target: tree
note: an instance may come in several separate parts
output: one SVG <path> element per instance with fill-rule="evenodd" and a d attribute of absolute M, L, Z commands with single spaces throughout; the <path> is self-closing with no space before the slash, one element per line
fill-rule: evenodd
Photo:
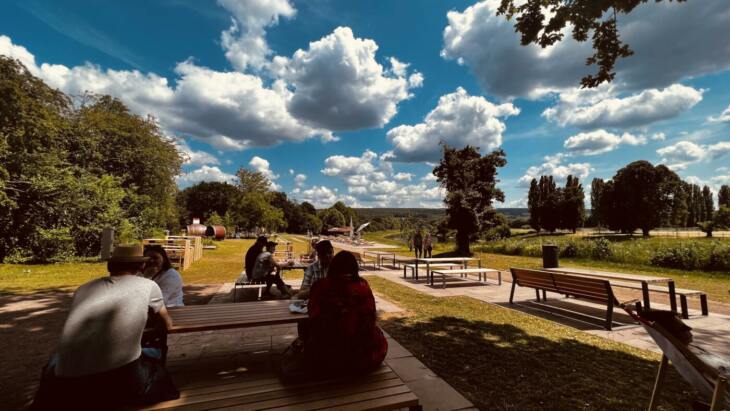
<path fill-rule="evenodd" d="M 268 178 L 262 173 L 258 171 L 255 171 L 242 167 L 236 173 L 238 180 L 237 184 L 240 191 L 245 194 L 253 192 L 264 194 L 268 194 L 270 191 L 271 184 Z"/>
<path fill-rule="evenodd" d="M 357 213 L 355 210 L 347 206 L 341 201 L 337 201 L 332 207 L 336 209 L 341 212 L 345 219 L 345 225 L 349 224 L 350 220 L 352 220 L 354 225 L 358 225 L 359 219 Z"/>
<path fill-rule="evenodd" d="M 570 229 L 574 234 L 578 227 L 582 226 L 585 219 L 585 194 L 578 178 L 570 175 L 567 178 L 565 187 L 562 194 L 562 201 L 560 205 L 561 223 L 561 228 Z"/>
<path fill-rule="evenodd" d="M 541 176 L 540 180 L 538 184 L 540 195 L 540 204 L 539 211 L 542 228 L 552 233 L 560 226 L 560 206 L 562 202 L 562 191 L 558 189 L 552 176 Z"/>
<path fill-rule="evenodd" d="M 300 204 L 300 208 L 306 213 L 309 214 L 314 215 L 318 214 L 315 208 L 311 203 L 305 201 Z"/>
<path fill-rule="evenodd" d="M 591 184 L 591 215 L 595 223 L 599 228 L 607 225 L 606 222 L 606 218 L 608 210 L 604 210 L 602 202 L 602 198 L 605 188 L 605 183 L 603 179 L 598 178 L 594 178 Z"/>
<path fill-rule="evenodd" d="M 714 222 L 716 227 L 725 229 L 730 228 L 730 206 L 724 206 L 719 208 L 714 217 Z"/>
<path fill-rule="evenodd" d="M 494 200 L 504 202 L 504 194 L 497 186 L 497 169 L 506 165 L 505 153 L 501 150 L 496 150 L 482 157 L 476 147 L 468 146 L 459 150 L 443 144 L 443 156 L 438 166 L 434 168 L 433 172 L 441 186 L 446 189 L 447 193 L 444 201 L 446 206 L 449 226 L 456 230 L 456 238 L 457 252 L 462 255 L 470 255 L 470 243 L 474 235 L 494 226 L 496 212 L 492 204 Z"/>
<path fill-rule="evenodd" d="M 730 186 L 726 185 L 722 185 L 719 190 L 718 193 L 718 208 L 722 207 L 723 206 L 730 207 Z"/>
<path fill-rule="evenodd" d="M 201 182 L 185 189 L 178 193 L 177 198 L 177 203 L 179 208 L 180 224 L 185 225 L 191 223 L 193 217 L 202 218 L 207 218 L 213 213 L 217 213 L 220 217 L 229 212 L 232 203 L 239 201 L 241 194 L 236 186 L 223 182 Z"/>
<path fill-rule="evenodd" d="M 321 211 L 318 216 L 322 223 L 322 229 L 323 231 L 330 228 L 337 227 L 342 227 L 346 224 L 344 215 L 340 211 L 333 207 L 326 209 Z"/>
<path fill-rule="evenodd" d="M 528 209 L 530 216 L 529 223 L 532 228 L 539 232 L 541 228 L 540 215 L 540 193 L 538 184 L 537 180 L 533 178 L 530 184 L 528 195 Z"/>
<path fill-rule="evenodd" d="M 596 74 L 584 76 L 581 80 L 581 87 L 586 88 L 596 87 L 602 83 L 612 81 L 615 76 L 614 67 L 618 59 L 630 56 L 634 53 L 628 45 L 621 41 L 617 25 L 617 16 L 629 13 L 639 5 L 648 2 L 648 0 L 606 0 L 602 1 L 590 0 L 528 0 L 524 1 L 502 0 L 496 14 L 505 16 L 508 20 L 515 19 L 515 31 L 521 34 L 521 45 L 535 44 L 545 48 L 555 44 L 563 39 L 563 30 L 567 27 L 571 27 L 573 39 L 579 42 L 587 41 L 591 34 L 594 54 L 586 59 L 586 65 L 595 65 L 599 67 Z M 686 0 L 674 0 L 681 3 Z"/>
<path fill-rule="evenodd" d="M 224 221 L 223 219 L 217 212 L 213 211 L 207 219 L 206 221 L 205 219 L 205 224 L 210 226 L 215 225 L 224 225 Z"/>
<path fill-rule="evenodd" d="M 702 188 L 703 214 L 703 221 L 708 221 L 712 220 L 714 209 L 714 202 L 713 195 L 709 187 L 706 185 Z"/>
<path fill-rule="evenodd" d="M 236 224 L 240 228 L 245 231 L 256 231 L 260 230 L 269 231 L 275 231 L 286 225 L 283 216 L 283 212 L 270 204 L 264 193 L 256 192 L 253 191 L 242 194 L 239 201 L 235 202 L 231 207 L 231 213 Z"/>

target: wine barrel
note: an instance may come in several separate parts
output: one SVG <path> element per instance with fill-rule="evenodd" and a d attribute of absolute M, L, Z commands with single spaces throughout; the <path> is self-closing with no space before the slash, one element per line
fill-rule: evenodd
<path fill-rule="evenodd" d="M 224 240 L 226 236 L 226 228 L 223 226 L 219 225 L 215 225 L 213 226 L 209 226 L 206 228 L 205 235 L 208 237 L 212 237 L 216 240 Z"/>
<path fill-rule="evenodd" d="M 202 237 L 206 235 L 206 226 L 201 224 L 192 224 L 187 226 L 187 235 L 190 236 L 197 236 Z"/>

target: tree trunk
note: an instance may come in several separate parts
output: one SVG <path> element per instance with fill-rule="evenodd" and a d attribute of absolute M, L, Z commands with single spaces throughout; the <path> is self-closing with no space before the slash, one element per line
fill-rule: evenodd
<path fill-rule="evenodd" d="M 457 254 L 465 256 L 471 255 L 470 246 L 469 233 L 461 231 L 457 231 L 456 235 L 457 249 Z"/>
<path fill-rule="evenodd" d="M 650 235 L 650 229 L 648 228 L 642 228 L 642 235 L 645 237 L 649 237 Z"/>

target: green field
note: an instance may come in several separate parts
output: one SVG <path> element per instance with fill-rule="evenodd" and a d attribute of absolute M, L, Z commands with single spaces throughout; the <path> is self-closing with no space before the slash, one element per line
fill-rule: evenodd
<path fill-rule="evenodd" d="M 668 276 L 674 279 L 679 288 L 697 289 L 706 292 L 711 300 L 730 303 L 730 296 L 727 292 L 730 288 L 730 275 L 726 272 L 693 271 L 656 267 L 644 264 L 614 262 L 608 261 L 597 261 L 586 258 L 564 258 L 560 259 L 561 265 L 608 270 L 612 271 L 659 276 Z M 509 255 L 483 251 L 490 248 L 482 244 L 474 244 L 471 250 L 480 258 L 483 266 L 507 271 L 510 267 L 541 268 L 542 261 L 540 257 L 531 256 Z M 366 234 L 365 238 L 371 241 L 399 246 L 398 251 L 403 254 L 408 254 L 408 247 L 400 240 L 398 231 L 380 231 Z M 434 256 L 438 254 L 452 252 L 454 248 L 451 243 L 437 243 L 433 252 Z M 689 241 L 685 239 L 652 238 L 644 241 L 655 243 L 663 243 L 668 240 L 677 241 Z M 692 239 L 691 241 L 701 241 L 705 239 Z"/>

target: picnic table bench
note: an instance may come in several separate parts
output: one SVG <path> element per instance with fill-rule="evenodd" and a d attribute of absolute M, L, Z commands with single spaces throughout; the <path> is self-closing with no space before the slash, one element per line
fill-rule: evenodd
<path fill-rule="evenodd" d="M 517 268 L 510 268 L 513 280 L 508 303 L 513 304 L 514 293 L 517 286 L 535 288 L 538 303 L 540 299 L 540 291 L 542 291 L 544 300 L 546 300 L 546 292 L 549 291 L 568 296 L 572 296 L 606 304 L 607 310 L 605 328 L 611 331 L 614 306 L 622 306 L 636 302 L 636 300 L 620 302 L 614 294 L 609 281 L 604 279 L 572 275 L 559 272 Z"/>
<path fill-rule="evenodd" d="M 416 272 L 417 268 L 417 264 L 413 263 L 408 263 L 404 264 L 403 271 L 404 278 L 408 277 L 407 276 L 407 270 L 410 269 L 411 271 L 411 275 L 413 278 L 417 278 Z M 463 267 L 463 263 L 435 263 L 429 265 L 427 269 L 432 270 L 433 268 L 456 267 Z M 429 273 L 427 270 L 427 276 Z"/>
<path fill-rule="evenodd" d="M 249 279 L 244 270 L 235 281 L 234 284 L 234 289 L 233 302 L 237 301 L 237 293 L 239 288 L 245 289 L 256 288 L 258 289 L 258 298 L 260 301 L 262 294 L 262 289 L 266 287 L 266 282 L 263 280 L 257 280 Z M 282 277 L 284 276 L 284 271 L 288 270 L 301 269 L 303 270 L 307 268 L 308 264 L 301 262 L 294 262 L 293 264 L 282 267 L 280 272 Z"/>
<path fill-rule="evenodd" d="M 419 258 L 415 259 L 415 270 L 416 281 L 418 278 L 418 266 L 425 263 L 427 276 L 430 280 L 430 285 L 434 285 L 433 277 L 432 272 L 430 269 L 430 265 L 436 263 L 458 263 L 463 266 L 464 270 L 468 268 L 468 263 L 471 261 L 478 261 L 478 267 L 481 268 L 481 260 L 477 258 L 471 257 L 434 257 L 432 258 Z M 405 270 L 404 273 L 405 276 Z"/>
<path fill-rule="evenodd" d="M 167 308 L 174 324 L 167 330 L 170 334 L 224 329 L 254 327 L 268 325 L 295 323 L 306 320 L 308 316 L 290 312 L 289 306 L 294 300 L 273 300 L 264 301 L 237 303 L 198 305 Z"/>
<path fill-rule="evenodd" d="M 446 277 L 453 275 L 458 275 L 463 278 L 468 278 L 469 275 L 477 275 L 480 282 L 487 283 L 487 274 L 496 273 L 498 278 L 498 285 L 502 285 L 502 280 L 501 273 L 499 270 L 484 268 L 469 268 L 465 269 L 460 269 L 440 270 L 442 269 L 435 270 L 431 269 L 431 276 L 436 275 L 440 275 L 442 278 L 442 288 L 446 288 Z M 484 279 L 482 282 L 482 276 Z"/>

